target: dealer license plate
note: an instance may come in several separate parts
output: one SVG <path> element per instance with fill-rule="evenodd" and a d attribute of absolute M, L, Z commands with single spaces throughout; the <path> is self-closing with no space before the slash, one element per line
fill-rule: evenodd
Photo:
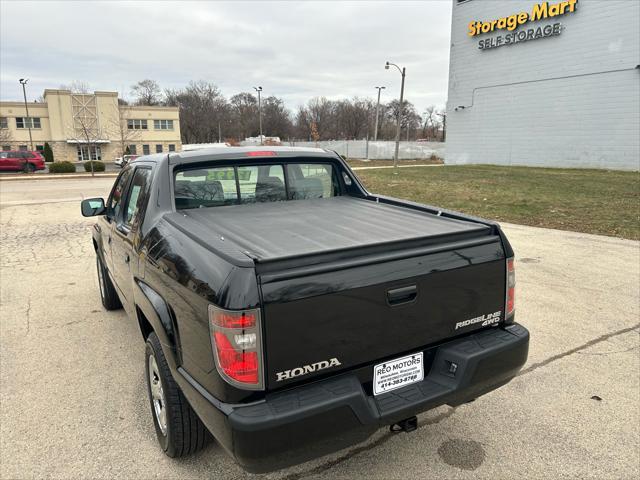
<path fill-rule="evenodd" d="M 424 376 L 423 352 L 415 354 L 396 359 L 383 363 L 379 364 L 374 367 L 374 376 L 373 387 L 374 395 L 379 395 L 423 380 Z"/>

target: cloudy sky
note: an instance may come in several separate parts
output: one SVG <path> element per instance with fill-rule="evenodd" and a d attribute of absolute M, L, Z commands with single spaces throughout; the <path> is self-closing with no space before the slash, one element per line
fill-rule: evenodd
<path fill-rule="evenodd" d="M 29 77 L 28 98 L 32 100 L 40 96 L 45 88 L 55 88 L 75 80 L 87 82 L 94 90 L 118 90 L 124 98 L 130 98 L 130 86 L 140 79 L 153 78 L 164 88 L 178 88 L 193 80 L 211 80 L 227 97 L 261 84 L 265 94 L 282 97 L 292 110 L 314 96 L 337 98 L 375 95 L 374 85 L 385 85 L 384 97 L 395 98 L 399 95 L 400 74 L 383 68 L 386 59 L 407 68 L 406 98 L 415 104 L 419 112 L 429 105 L 445 106 L 447 88 L 451 0 L 439 0 L 408 2 L 238 2 L 174 2 L 164 1 L 127 2 L 15 1 L 0 0 L 0 99 L 15 100 L 23 98 L 18 78 Z"/>

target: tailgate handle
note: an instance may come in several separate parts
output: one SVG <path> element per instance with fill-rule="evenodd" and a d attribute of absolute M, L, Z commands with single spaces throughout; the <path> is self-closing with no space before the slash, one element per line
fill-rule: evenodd
<path fill-rule="evenodd" d="M 417 296 L 417 285 L 410 285 L 412 286 L 403 287 L 387 291 L 387 300 L 389 305 L 393 306 L 407 303 L 411 302 L 415 300 Z"/>

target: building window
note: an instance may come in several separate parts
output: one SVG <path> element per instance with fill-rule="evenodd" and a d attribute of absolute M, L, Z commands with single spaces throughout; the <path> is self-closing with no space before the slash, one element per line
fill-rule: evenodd
<path fill-rule="evenodd" d="M 101 147 L 99 146 L 77 145 L 77 159 L 80 161 L 97 160 L 101 160 Z"/>
<path fill-rule="evenodd" d="M 135 144 L 131 144 L 130 146 L 129 144 L 129 153 L 132 155 L 136 155 L 137 153 L 137 148 Z"/>
<path fill-rule="evenodd" d="M 161 144 L 156 144 L 156 153 L 162 153 L 163 151 L 163 145 Z"/>
<path fill-rule="evenodd" d="M 9 145 L 3 145 L 2 147 L 2 151 L 11 151 L 11 146 Z"/>
<path fill-rule="evenodd" d="M 16 128 L 19 129 L 27 129 L 25 128 L 40 129 L 41 127 L 41 121 L 39 117 L 16 117 Z"/>
<path fill-rule="evenodd" d="M 8 119 L 5 117 L 0 117 L 0 129 L 7 129 L 8 127 Z"/>
<path fill-rule="evenodd" d="M 169 152 L 175 152 L 175 144 L 169 144 L 168 147 Z"/>
<path fill-rule="evenodd" d="M 148 144 L 144 144 L 143 147 L 143 155 L 149 155 L 150 153 L 150 146 Z"/>
<path fill-rule="evenodd" d="M 129 130 L 147 130 L 148 128 L 146 119 L 128 119 L 127 124 Z"/>
<path fill-rule="evenodd" d="M 173 130 L 173 120 L 165 120 L 161 119 L 159 120 L 154 120 L 154 129 L 157 130 Z"/>
<path fill-rule="evenodd" d="M 20 151 L 28 151 L 28 146 L 26 145 L 19 145 L 19 147 L 18 147 Z"/>
<path fill-rule="evenodd" d="M 41 152 L 45 151 L 44 150 L 44 145 L 36 145 L 36 151 Z"/>

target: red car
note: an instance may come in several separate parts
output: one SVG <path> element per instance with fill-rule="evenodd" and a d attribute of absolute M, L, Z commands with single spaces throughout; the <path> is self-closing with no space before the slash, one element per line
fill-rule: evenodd
<path fill-rule="evenodd" d="M 2 151 L 0 154 L 0 171 L 23 171 L 26 173 L 31 173 L 37 170 L 45 170 L 45 161 L 42 155 L 36 151 Z"/>

